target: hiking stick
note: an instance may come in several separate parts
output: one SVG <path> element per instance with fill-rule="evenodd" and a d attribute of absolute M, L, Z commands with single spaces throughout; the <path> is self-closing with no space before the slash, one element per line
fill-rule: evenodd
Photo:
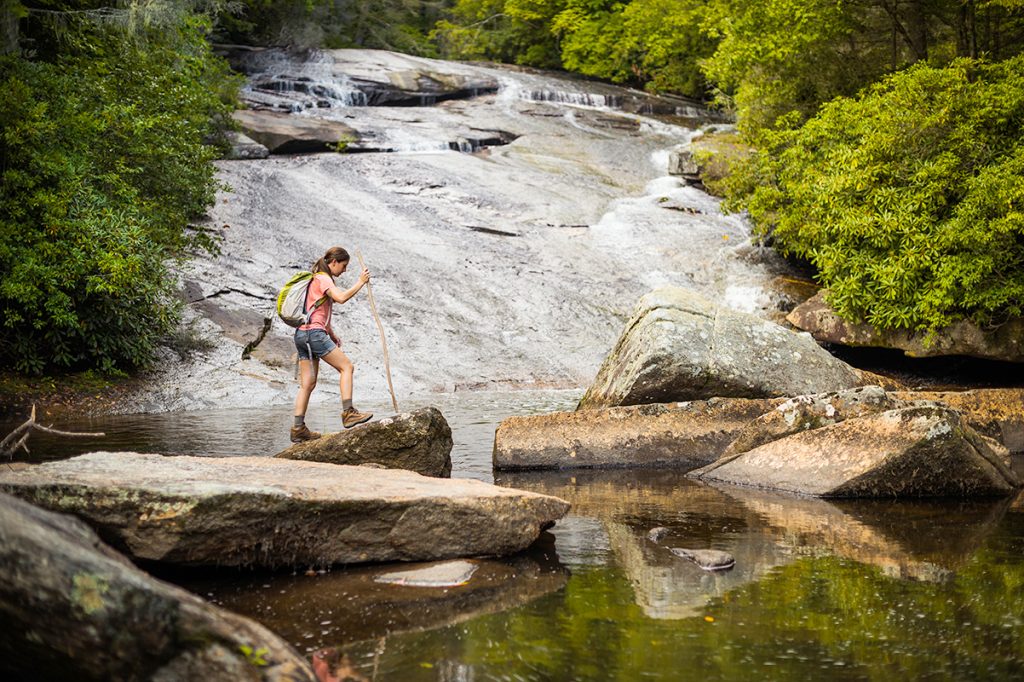
<path fill-rule="evenodd" d="M 383 327 L 376 309 L 371 285 L 368 280 L 366 285 L 370 307 L 378 328 L 383 348 L 383 354 L 386 371 L 386 376 L 391 397 L 394 409 L 397 415 L 399 410 L 393 387 L 390 366 L 390 360 Z M 356 251 L 361 268 L 366 269 L 366 266 L 360 251 Z"/>

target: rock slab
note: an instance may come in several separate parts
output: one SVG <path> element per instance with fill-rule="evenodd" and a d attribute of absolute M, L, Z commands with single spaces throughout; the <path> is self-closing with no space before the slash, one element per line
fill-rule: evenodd
<path fill-rule="evenodd" d="M 1024 362 L 1024 318 L 1014 318 L 992 330 L 984 330 L 968 321 L 960 321 L 938 330 L 930 336 L 924 332 L 915 333 L 907 330 L 878 330 L 868 324 L 849 322 L 839 317 L 824 300 L 827 292 L 823 290 L 793 310 L 787 318 L 791 324 L 810 333 L 819 341 L 849 346 L 878 347 L 902 350 L 906 356 L 921 357 L 959 355 L 1017 363 Z"/>
<path fill-rule="evenodd" d="M 275 458 L 348 465 L 375 463 L 391 469 L 406 469 L 426 476 L 449 477 L 452 465 L 450 455 L 453 445 L 451 429 L 441 412 L 437 408 L 429 407 L 372 422 L 349 430 L 325 435 L 318 439 L 294 445 L 277 454 Z"/>
<path fill-rule="evenodd" d="M 6 679 L 211 680 L 314 681 L 312 669 L 289 645 L 262 625 L 214 606 L 187 591 L 150 577 L 102 542 L 82 521 L 43 510 L 0 492 L 0 562 L 4 567 L 4 579 L 0 583 L 0 675 Z M 243 646 L 253 652 L 249 657 L 243 651 Z"/>
<path fill-rule="evenodd" d="M 234 120 L 238 122 L 246 136 L 264 146 L 272 154 L 314 153 L 341 149 L 337 146 L 340 142 L 343 146 L 358 140 L 358 134 L 354 129 L 338 121 L 298 116 L 274 112 L 251 110 L 238 110 L 233 113 Z"/>
<path fill-rule="evenodd" d="M 733 457 L 726 457 L 690 474 L 693 478 L 823 497 L 936 497 L 1005 496 L 1013 493 L 1021 483 L 1009 466 L 1008 452 L 971 429 L 957 412 L 942 406 L 925 405 L 892 410 L 794 434 L 775 440 Z"/>
<path fill-rule="evenodd" d="M 494 469 L 501 470 L 634 467 L 669 467 L 691 469 L 713 462 L 747 424 L 779 403 L 779 399 L 714 399 L 682 403 L 629 406 L 506 418 L 496 429 L 493 456 Z"/>
<path fill-rule="evenodd" d="M 861 385 L 866 382 L 857 371 L 818 346 L 809 334 L 794 332 L 752 315 L 731 310 L 715 304 L 693 291 L 676 287 L 665 287 L 654 290 L 641 298 L 615 347 L 603 363 L 595 380 L 580 402 L 581 409 L 622 405 L 669 402 L 717 397 L 766 398 L 843 390 Z"/>
<path fill-rule="evenodd" d="M 426 561 L 515 553 L 530 545 L 541 531 L 566 514 L 569 504 L 557 498 L 499 487 L 475 480 L 427 478 L 411 472 L 259 457 L 210 458 L 129 453 L 96 452 L 66 460 L 0 472 L 0 489 L 50 510 L 71 513 L 89 523 L 106 540 L 135 558 L 186 565 L 257 566 L 316 566 L 391 561 Z"/>

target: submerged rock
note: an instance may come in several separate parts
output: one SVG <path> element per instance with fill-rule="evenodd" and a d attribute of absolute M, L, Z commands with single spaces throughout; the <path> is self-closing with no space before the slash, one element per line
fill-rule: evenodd
<path fill-rule="evenodd" d="M 878 330 L 865 323 L 854 323 L 841 319 L 825 301 L 826 292 L 822 291 L 806 301 L 791 312 L 787 319 L 793 325 L 810 333 L 819 341 L 849 346 L 881 347 L 901 350 L 909 357 L 921 357 L 959 355 L 1017 363 L 1024 362 L 1024 318 L 1015 318 L 991 330 L 984 330 L 965 319 L 933 332 L 913 332 L 905 330 Z"/>
<path fill-rule="evenodd" d="M 262 625 L 217 607 L 182 589 L 150 577 L 105 544 L 80 520 L 43 510 L 0 493 L 0 563 L 6 568 L 0 586 L 0 671 L 8 679 L 199 680 L 250 680 L 283 681 L 315 680 L 312 669 L 286 642 Z"/>
<path fill-rule="evenodd" d="M 317 440 L 296 444 L 277 454 L 277 458 L 351 465 L 374 463 L 393 469 L 406 469 L 426 476 L 449 477 L 451 470 L 451 452 L 453 445 L 451 430 L 442 413 L 434 406 L 374 421 L 349 430 L 324 435 Z"/>
<path fill-rule="evenodd" d="M 853 368 L 834 357 L 815 343 L 810 335 L 793 332 L 755 316 L 718 306 L 693 291 L 676 287 L 662 287 L 641 297 L 616 346 L 604 361 L 595 380 L 580 402 L 580 409 L 600 407 L 699 399 L 719 396 L 757 398 L 800 395 L 846 389 L 865 384 L 863 377 Z"/>
<path fill-rule="evenodd" d="M 292 115 L 266 111 L 240 110 L 233 113 L 233 117 L 240 125 L 247 136 L 255 140 L 267 148 L 271 154 L 285 154 L 306 153 L 339 150 L 359 138 L 354 129 L 338 121 Z"/>
<path fill-rule="evenodd" d="M 1020 484 L 1020 480 L 1010 468 L 1008 452 L 990 439 L 981 436 L 967 425 L 958 413 L 945 407 L 932 405 L 909 407 L 853 419 L 784 437 L 733 457 L 728 457 L 689 474 L 696 478 L 824 497 L 860 497 L 991 496 L 1012 494 Z"/>
<path fill-rule="evenodd" d="M 427 587 L 431 588 L 460 586 L 468 583 L 479 566 L 475 562 L 467 561 L 449 561 L 403 571 L 394 571 L 380 574 L 374 577 L 375 582 L 380 583 L 414 587 Z"/>
<path fill-rule="evenodd" d="M 496 429 L 493 457 L 494 469 L 505 470 L 616 467 L 664 467 L 693 468 L 714 461 L 739 432 L 751 421 L 776 405 L 779 400 L 714 399 L 684 403 L 631 406 L 507 418 Z"/>
<path fill-rule="evenodd" d="M 699 549 L 670 548 L 670 551 L 677 556 L 691 561 L 698 565 L 701 569 L 708 571 L 728 570 L 735 566 L 735 558 L 730 554 L 721 550 Z"/>
<path fill-rule="evenodd" d="M 490 485 L 477 480 L 428 478 L 411 472 L 254 457 L 214 458 L 99 452 L 66 460 L 0 472 L 0 488 L 46 508 L 75 514 L 97 529 L 103 537 L 136 558 L 186 565 L 258 566 L 304 566 L 390 561 L 418 561 L 516 553 L 531 544 L 542 530 L 567 513 L 568 504 L 560 499 Z"/>

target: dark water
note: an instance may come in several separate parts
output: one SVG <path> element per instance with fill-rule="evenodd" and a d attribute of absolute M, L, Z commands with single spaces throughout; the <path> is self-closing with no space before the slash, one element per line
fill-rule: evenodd
<path fill-rule="evenodd" d="M 1024 500 L 830 502 L 694 483 L 678 472 L 623 470 L 498 474 L 495 483 L 561 496 L 571 502 L 574 510 L 527 552 L 513 558 L 481 560 L 469 583 L 448 589 L 382 585 L 373 577 L 395 566 L 360 567 L 313 574 L 239 571 L 158 572 L 217 603 L 261 621 L 308 655 L 328 647 L 340 678 L 391 680 L 587 680 L 1024 679 Z M 287 408 L 275 411 L 114 418 L 91 423 L 113 434 L 104 447 L 215 454 L 268 454 L 286 445 Z M 454 429 L 454 475 L 491 480 L 490 455 L 495 424 L 504 416 L 571 408 L 575 394 L 503 394 L 436 396 L 422 402 L 439 405 Z M 670 547 L 720 549 L 736 556 L 735 569 L 711 574 L 669 552 Z M 647 539 L 648 531 L 660 525 L 670 529 L 659 545 Z M 328 426 L 334 410 L 311 413 L 314 426 Z"/>

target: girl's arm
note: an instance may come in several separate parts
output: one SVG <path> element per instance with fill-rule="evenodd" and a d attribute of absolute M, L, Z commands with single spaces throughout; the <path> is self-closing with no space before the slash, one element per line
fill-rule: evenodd
<path fill-rule="evenodd" d="M 327 291 L 327 295 L 334 301 L 340 304 L 344 303 L 353 297 L 365 284 L 369 282 L 370 276 L 368 269 L 364 268 L 360 274 L 356 283 L 350 288 L 343 291 L 338 286 L 333 286 Z"/>

